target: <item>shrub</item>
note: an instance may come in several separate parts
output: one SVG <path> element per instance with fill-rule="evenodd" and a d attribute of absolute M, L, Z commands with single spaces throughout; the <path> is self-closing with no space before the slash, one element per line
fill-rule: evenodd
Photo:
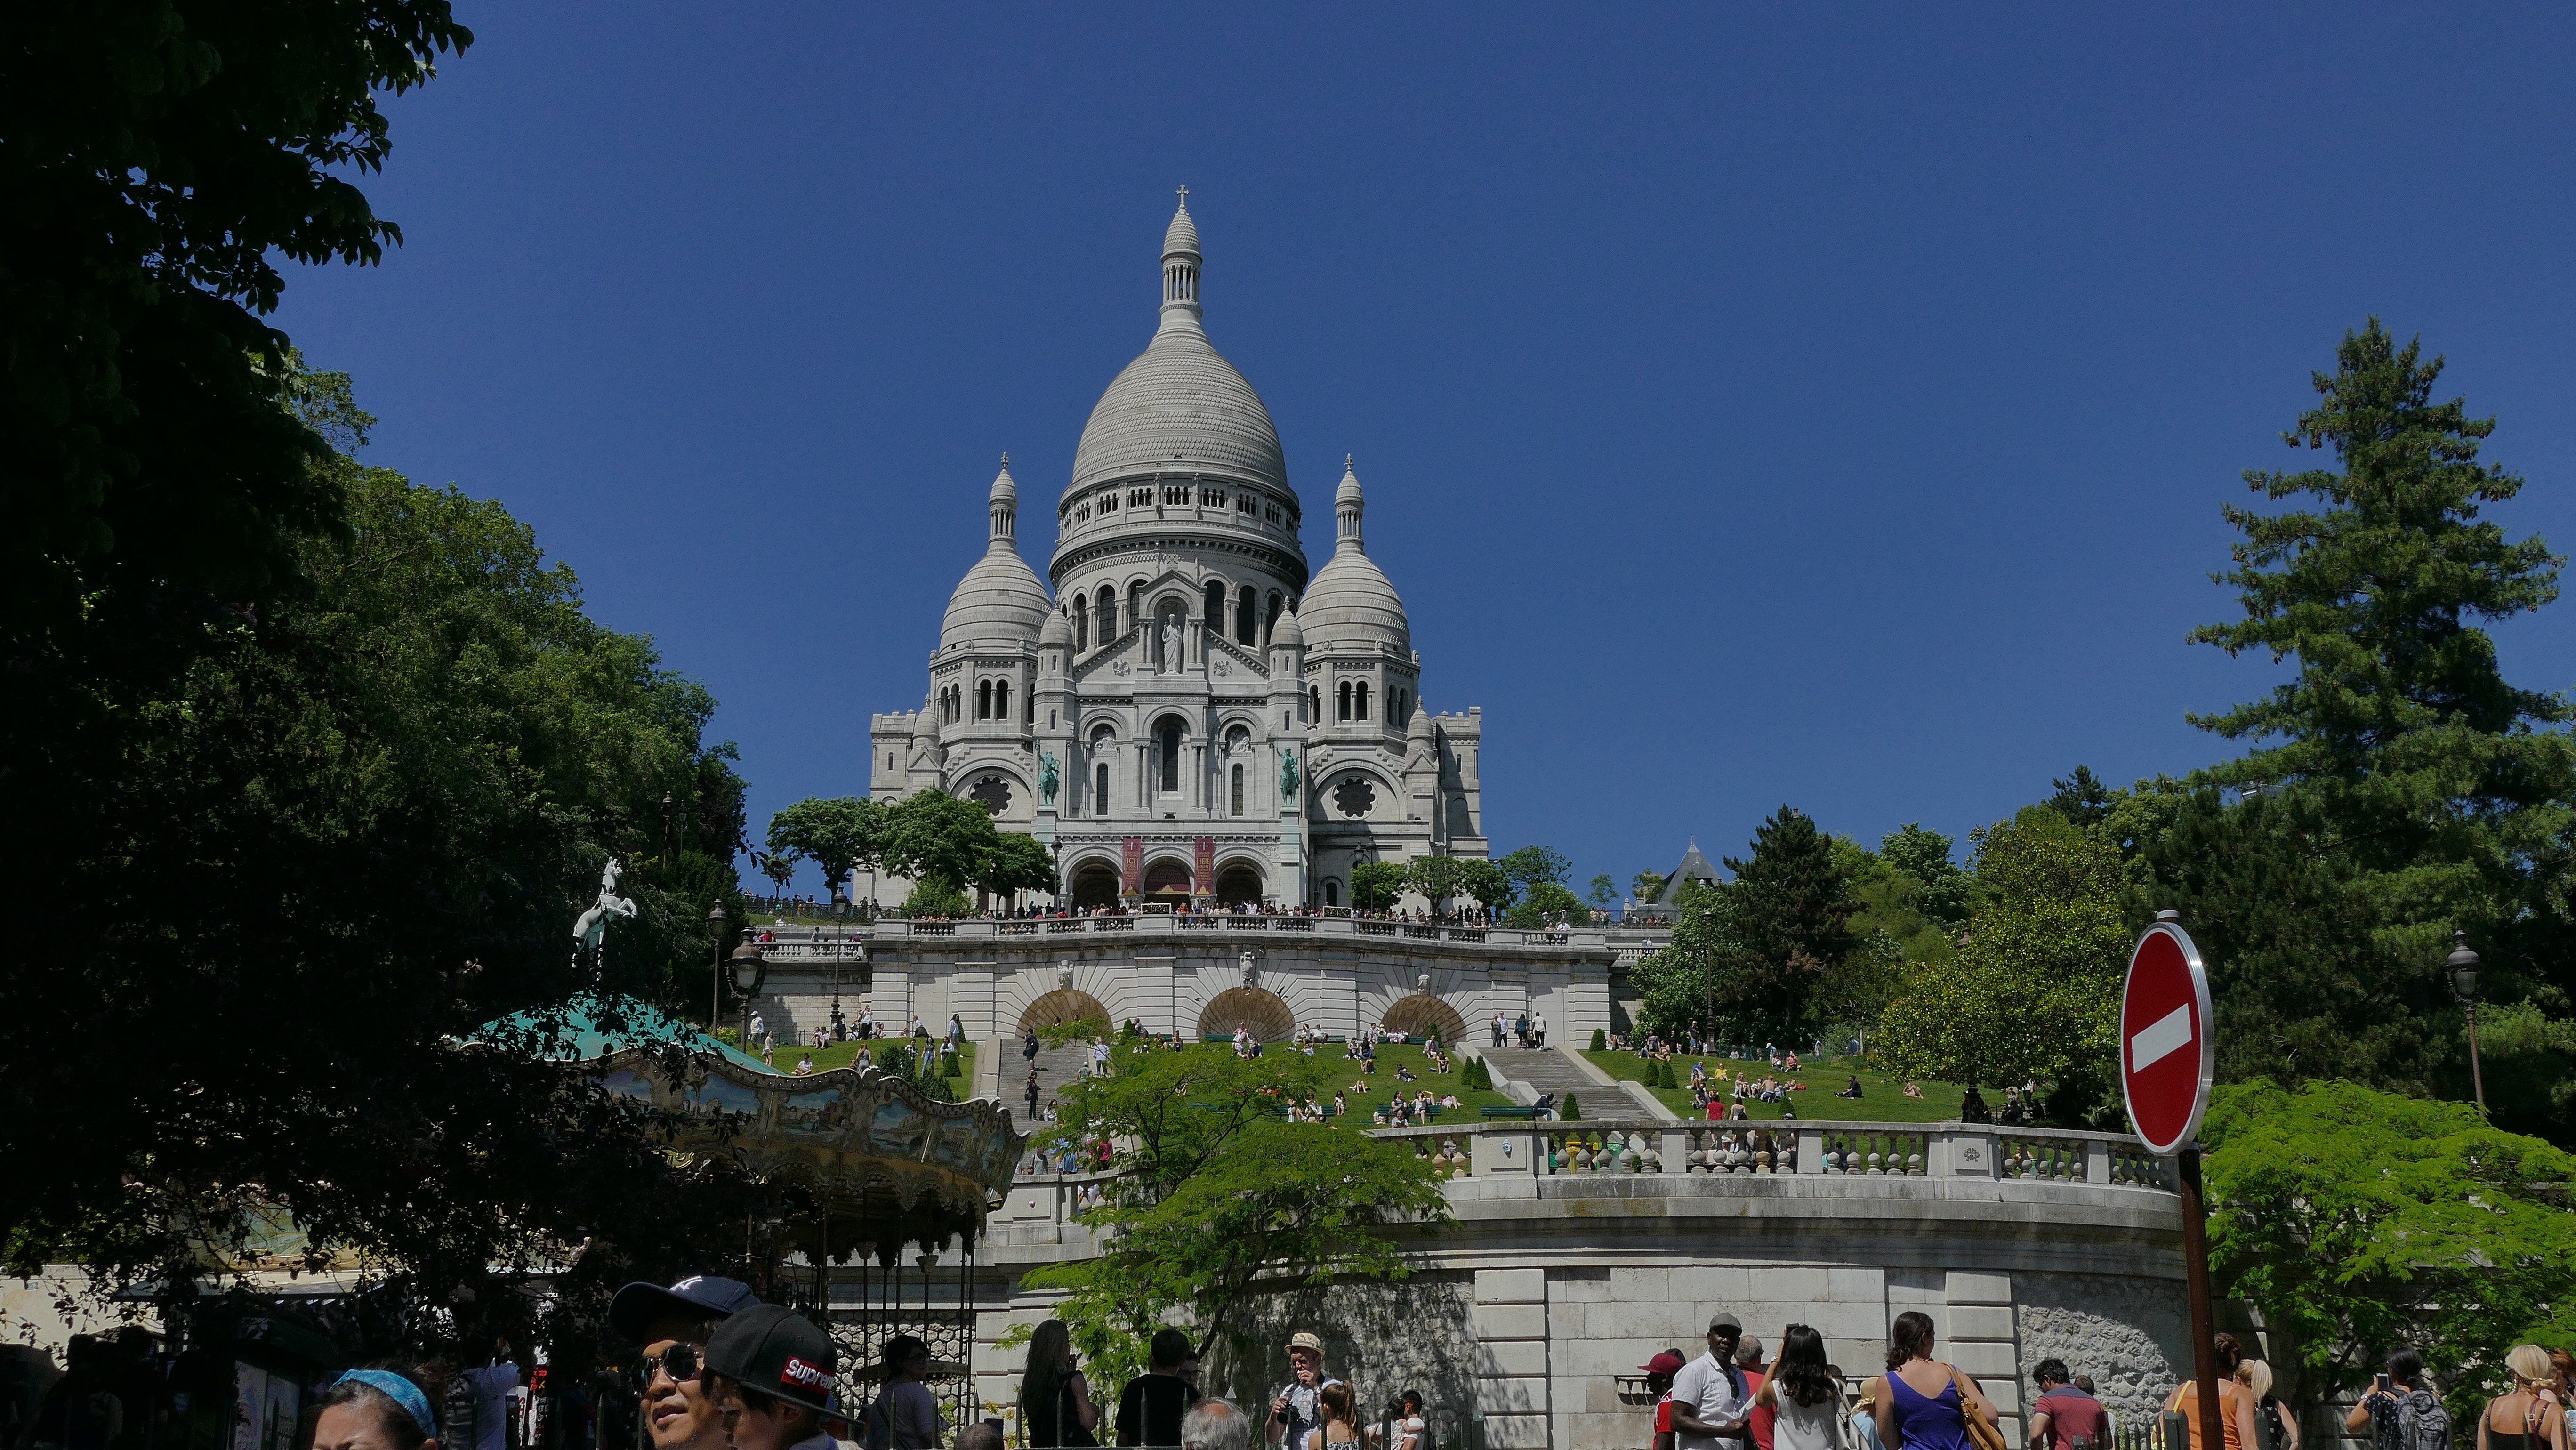
<path fill-rule="evenodd" d="M 1607 1050 L 1608 1044 L 1606 1030 L 1597 1027 L 1591 1036 L 1590 1050 L 1597 1051 Z"/>
<path fill-rule="evenodd" d="M 1582 1116 L 1577 1098 L 1569 1092 L 1562 1100 L 1558 1112 L 1561 1120 L 1570 1121 L 1580 1120 Z"/>

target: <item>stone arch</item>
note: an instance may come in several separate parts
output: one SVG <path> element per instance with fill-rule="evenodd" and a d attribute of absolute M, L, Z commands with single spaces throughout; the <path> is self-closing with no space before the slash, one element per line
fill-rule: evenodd
<path fill-rule="evenodd" d="M 1294 1013 L 1278 995 L 1259 987 L 1234 987 L 1218 994 L 1202 1011 L 1199 1021 L 1200 1036 L 1231 1036 L 1239 1025 L 1248 1027 L 1255 1040 L 1266 1043 L 1289 1040 L 1297 1026 Z"/>
<path fill-rule="evenodd" d="M 1239 902 L 1257 904 L 1265 897 L 1264 874 L 1258 864 L 1240 857 L 1220 863 L 1215 874 L 1214 894 L 1221 905 L 1232 905 Z"/>
<path fill-rule="evenodd" d="M 1190 897 L 1194 884 L 1191 863 L 1176 857 L 1164 857 L 1147 862 L 1141 892 L 1145 897 L 1174 899 Z"/>
<path fill-rule="evenodd" d="M 1102 858 L 1092 858 L 1075 864 L 1070 881 L 1071 905 L 1076 908 L 1113 907 L 1119 903 L 1122 884 L 1118 867 L 1113 861 Z"/>
<path fill-rule="evenodd" d="M 1412 1040 L 1436 1032 L 1444 1044 L 1456 1044 L 1464 1038 L 1466 1029 L 1462 1015 L 1446 1002 L 1431 994 L 1418 992 L 1399 1000 L 1388 1008 L 1382 1019 L 1384 1030 L 1404 1032 Z"/>
<path fill-rule="evenodd" d="M 1108 1010 L 1099 1000 L 1086 992 L 1070 988 L 1060 988 L 1043 994 L 1025 1008 L 1020 1015 L 1017 1032 L 1023 1036 L 1033 1031 L 1080 1022 L 1095 1021 L 1105 1024 L 1110 1021 Z"/>

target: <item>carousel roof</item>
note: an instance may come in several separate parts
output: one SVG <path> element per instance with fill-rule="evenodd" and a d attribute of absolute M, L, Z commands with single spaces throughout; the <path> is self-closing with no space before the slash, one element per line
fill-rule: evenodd
<path fill-rule="evenodd" d="M 736 1066 L 758 1073 L 785 1076 L 781 1071 L 671 1016 L 659 1008 L 635 998 L 582 993 L 553 1011 L 530 1009 L 501 1018 L 477 1031 L 477 1041 L 552 1030 L 555 1043 L 547 1055 L 570 1061 L 598 1060 L 630 1047 L 658 1048 L 674 1044 L 692 1053 L 711 1053 Z"/>

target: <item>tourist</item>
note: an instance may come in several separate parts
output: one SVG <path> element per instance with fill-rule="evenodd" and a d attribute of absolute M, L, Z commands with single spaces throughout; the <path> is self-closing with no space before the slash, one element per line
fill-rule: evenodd
<path fill-rule="evenodd" d="M 1517 1043 L 1520 1048 L 1526 1049 L 1530 1047 L 1530 1020 L 1528 1014 L 1525 1010 L 1515 1018 L 1514 1027 Z"/>
<path fill-rule="evenodd" d="M 1746 1417 L 1748 1434 L 1759 1450 L 1773 1450 L 1772 1432 L 1776 1413 L 1759 1402 L 1759 1396 L 1768 1379 L 1762 1360 L 1763 1344 L 1757 1336 L 1746 1333 L 1739 1343 L 1735 1362 L 1752 1402 Z"/>
<path fill-rule="evenodd" d="M 2239 1342 L 2233 1334 L 2221 1333 L 2214 1336 L 2213 1348 L 2218 1376 L 2222 1432 L 2221 1441 L 2228 1450 L 2262 1450 L 2253 1415 L 2253 1395 L 2241 1393 L 2232 1376 L 2245 1355 Z M 2196 1380 L 2186 1380 L 2178 1386 L 2164 1407 L 2167 1412 L 2181 1412 L 2189 1422 L 2192 1450 L 2204 1450 L 2200 1400 Z M 2420 1374 L 2422 1359 L 2415 1360 Z"/>
<path fill-rule="evenodd" d="M 1916 1082 L 1909 1080 L 1904 1083 L 1901 1092 L 1906 1099 L 1919 1100 L 1924 1097 L 1924 1093 Z"/>
<path fill-rule="evenodd" d="M 1998 1433 L 1999 1415 L 1973 1377 L 1933 1357 L 1935 1334 L 1931 1319 L 1917 1310 L 1898 1315 L 1892 1326 L 1885 1391 L 1877 1406 L 1877 1430 L 1887 1450 L 1976 1450 L 1965 1421 L 1968 1414 L 1977 1416 L 1990 1436 Z"/>
<path fill-rule="evenodd" d="M 1746 1450 L 1749 1393 L 1733 1360 L 1742 1336 L 1741 1322 L 1734 1314 L 1721 1311 L 1711 1316 L 1707 1331 L 1707 1351 L 1677 1372 L 1673 1390 L 1672 1424 L 1676 1434 L 1676 1450 Z"/>
<path fill-rule="evenodd" d="M 1034 1071 L 1034 1064 L 1042 1049 L 1039 1033 L 1032 1027 L 1027 1031 L 1022 1049 L 1023 1058 L 1031 1063 Z M 869 1020 L 863 1016 L 863 1021 Z"/>
<path fill-rule="evenodd" d="M 666 1288 L 646 1282 L 628 1283 L 612 1297 L 607 1314 L 610 1330 L 622 1340 L 641 1347 L 644 1378 L 640 1408 L 653 1450 L 725 1450 L 727 1435 L 719 1408 L 708 1396 L 701 1377 L 702 1356 L 715 1327 L 731 1315 L 761 1303 L 747 1285 L 732 1279 L 692 1274 Z"/>
<path fill-rule="evenodd" d="M 1491 1026 L 1492 1048 L 1499 1049 L 1505 1045 L 1506 1023 L 1504 1014 L 1499 1010 L 1495 1013 Z"/>
<path fill-rule="evenodd" d="M 749 1018 L 749 1034 L 757 1051 L 766 1057 L 771 1047 L 771 1033 L 763 1015 L 755 1009 Z"/>
<path fill-rule="evenodd" d="M 1019 1404 L 1025 1444 L 1038 1450 L 1048 1447 L 1091 1447 L 1099 1444 L 1093 1433 L 1099 1420 L 1084 1376 L 1077 1365 L 1066 1322 L 1059 1318 L 1048 1318 L 1037 1327 L 1030 1339 Z"/>
<path fill-rule="evenodd" d="M 2262 1359 L 2248 1357 L 2238 1364 L 2234 1378 L 2252 1402 L 2261 1450 L 2298 1450 L 2299 1434 L 2295 1417 L 2283 1403 L 2273 1395 L 2273 1374 Z M 2517 1446 L 2511 1450 L 2532 1450 L 2527 1446 Z"/>
<path fill-rule="evenodd" d="M 1000 1426 L 978 1419 L 962 1428 L 956 1440 L 955 1450 L 1006 1450 L 1006 1441 Z"/>
<path fill-rule="evenodd" d="M 1251 1425 L 1247 1416 L 1229 1402 L 1221 1399 L 1205 1398 L 1193 1407 L 1183 1419 L 1181 1433 L 1182 1450 L 1250 1450 Z"/>
<path fill-rule="evenodd" d="M 1353 1393 L 1346 1384 L 1336 1381 L 1323 1385 L 1318 1393 L 1323 1423 L 1308 1434 L 1301 1450 L 1362 1450 L 1363 1438 L 1357 1426 Z"/>
<path fill-rule="evenodd" d="M 1097 1079 L 1105 1079 L 1111 1076 L 1112 1071 L 1111 1058 L 1111 1044 L 1104 1039 L 1094 1042 L 1091 1050 L 1092 1076 Z"/>
<path fill-rule="evenodd" d="M 1780 1354 L 1756 1393 L 1754 1415 L 1768 1418 L 1769 1438 L 1762 1442 L 1779 1450 L 1839 1450 L 1837 1430 L 1840 1419 L 1839 1377 L 1826 1361 L 1823 1336 L 1814 1327 L 1794 1322 L 1783 1329 Z M 1758 1438 L 1765 1427 L 1761 1417 L 1754 1424 Z"/>
<path fill-rule="evenodd" d="M 822 1423 L 836 1412 L 832 1398 L 838 1354 L 832 1338 L 808 1319 L 781 1305 L 757 1304 L 732 1313 L 710 1336 L 701 1371 L 709 1395 L 723 1411 L 729 1447 L 739 1450 L 834 1450 Z"/>
<path fill-rule="evenodd" d="M 885 1385 L 862 1418 L 863 1443 L 870 1450 L 934 1450 L 944 1423 L 939 1415 L 937 1399 L 925 1384 L 932 1363 L 928 1344 L 916 1336 L 899 1335 L 887 1343 L 882 1360 Z"/>
<path fill-rule="evenodd" d="M 814 1061 L 810 1052 L 801 1054 L 793 1071 L 793 1075 L 811 1075 L 814 1070 Z"/>
<path fill-rule="evenodd" d="M 1293 1380 L 1275 1395 L 1264 1428 L 1265 1445 L 1284 1445 L 1287 1450 L 1305 1450 L 1309 1435 L 1323 1426 L 1322 1388 L 1342 1383 L 1324 1373 L 1324 1344 L 1316 1333 L 1301 1330 L 1291 1336 L 1288 1351 Z"/>
<path fill-rule="evenodd" d="M 2405 1345 L 2387 1353 L 2381 1372 L 2344 1420 L 2347 1431 L 2365 1435 L 2376 1443 L 2403 1443 L 2403 1425 L 2427 1408 L 2438 1404 L 2426 1377 L 2426 1361 L 2420 1351 Z M 2392 1433 L 2384 1436 L 2376 1433 L 2374 1421 L 2386 1420 Z M 2231 1336 L 2219 1335 L 2219 1339 L 2233 1345 Z M 2222 1395 L 2230 1387 L 2222 1383 Z"/>
<path fill-rule="evenodd" d="M 2550 1351 L 2525 1343 L 2509 1349 L 2504 1360 L 2512 1383 L 2508 1392 L 2489 1401 L 2481 1413 L 2475 1450 L 2571 1450 L 2563 1383 Z M 2297 1450 L 2295 1437 L 2283 1449 Z"/>
<path fill-rule="evenodd" d="M 1971 1084 L 1964 1093 L 1960 1113 L 1960 1120 L 1964 1123 L 1991 1123 L 1994 1115 L 1975 1084 Z"/>
<path fill-rule="evenodd" d="M 1427 1426 L 1424 1414 L 1424 1399 L 1419 1391 L 1406 1391 L 1389 1406 L 1387 1433 L 1379 1435 L 1382 1450 L 1426 1450 Z"/>
<path fill-rule="evenodd" d="M 2033 1371 L 2033 1381 L 2039 1392 L 2030 1421 L 2029 1442 L 2040 1450 L 2075 1450 L 2079 1439 L 2089 1446 L 2101 1446 L 2108 1440 L 2107 1413 L 2095 1396 L 2073 1385 L 2065 1361 L 2052 1357 L 2042 1360 Z"/>
<path fill-rule="evenodd" d="M 1835 1097 L 1859 1101 L 1863 1096 L 1863 1087 L 1856 1074 L 1851 1074 L 1848 1080 L 1847 1086 L 1835 1094 Z"/>
<path fill-rule="evenodd" d="M 1187 1412 L 1199 1399 L 1199 1393 L 1181 1377 L 1181 1365 L 1194 1357 L 1190 1336 L 1176 1328 L 1159 1329 L 1149 1341 L 1149 1371 L 1130 1380 L 1122 1389 L 1115 1422 L 1117 1446 L 1173 1447 L 1182 1444 L 1181 1425 Z"/>
<path fill-rule="evenodd" d="M 1028 1116 L 1032 1122 L 1037 1122 L 1041 1089 L 1037 1070 L 1033 1065 L 1029 1070 L 1025 1087 L 1025 1097 L 1028 1107 Z"/>
<path fill-rule="evenodd" d="M 1656 1355 L 1639 1368 L 1645 1379 L 1646 1392 L 1657 1396 L 1650 1450 L 1674 1450 L 1673 1401 L 1672 1393 L 1675 1377 L 1686 1362 L 1677 1350 L 1667 1350 Z"/>
<path fill-rule="evenodd" d="M 343 1372 L 313 1402 L 318 1413 L 311 1432 L 311 1450 L 438 1450 L 440 1428 L 434 1407 L 447 1388 L 437 1376 L 421 1369 L 380 1366 Z M 122 1404 L 110 1394 L 108 1404 Z M 140 1424 L 134 1427 L 138 1437 L 144 1432 Z"/>
<path fill-rule="evenodd" d="M 961 1015 L 953 1013 L 947 1029 L 946 1039 L 951 1045 L 962 1044 L 965 1037 Z"/>

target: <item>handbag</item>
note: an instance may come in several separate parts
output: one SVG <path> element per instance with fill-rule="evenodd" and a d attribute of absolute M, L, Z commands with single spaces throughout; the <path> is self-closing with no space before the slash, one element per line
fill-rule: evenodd
<path fill-rule="evenodd" d="M 1976 1412 L 1963 1378 L 1954 1364 L 1949 1367 L 1952 1382 L 1959 1392 L 1961 1414 L 1970 1442 L 1979 1450 L 2010 1450 L 1999 1428 L 1990 1424 Z"/>

